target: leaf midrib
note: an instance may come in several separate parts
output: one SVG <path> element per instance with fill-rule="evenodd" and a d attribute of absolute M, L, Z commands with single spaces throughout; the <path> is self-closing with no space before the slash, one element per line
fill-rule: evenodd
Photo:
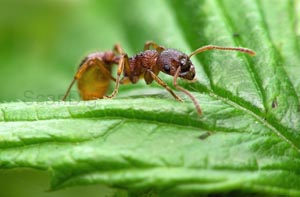
<path fill-rule="evenodd" d="M 233 101 L 229 98 L 225 98 L 217 94 L 213 93 L 211 93 L 210 96 L 212 96 L 216 98 L 217 99 L 221 100 L 225 103 L 232 106 L 237 109 L 239 109 L 245 112 L 253 117 L 263 125 L 270 129 L 272 131 L 279 137 L 286 142 L 291 145 L 291 147 L 295 149 L 296 151 L 300 153 L 300 148 L 299 148 L 291 141 L 283 135 L 280 132 L 276 127 L 266 120 L 269 120 L 267 119 L 261 118 L 261 116 L 257 114 L 253 111 L 249 109 L 242 105 L 240 105 L 236 102 Z"/>

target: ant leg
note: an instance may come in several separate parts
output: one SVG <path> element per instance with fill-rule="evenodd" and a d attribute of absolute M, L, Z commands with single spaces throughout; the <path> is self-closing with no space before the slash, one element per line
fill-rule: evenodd
<path fill-rule="evenodd" d="M 74 77 L 67 90 L 63 98 L 62 97 L 62 101 L 65 101 L 70 92 L 71 89 L 77 79 Z"/>
<path fill-rule="evenodd" d="M 150 48 L 150 47 L 154 48 L 158 53 L 159 51 L 159 53 L 165 50 L 165 48 L 164 47 L 159 45 L 154 42 L 150 41 L 147 41 L 144 46 L 144 51 L 147 50 L 151 49 Z"/>
<path fill-rule="evenodd" d="M 79 66 L 79 68 L 76 73 L 65 94 L 62 100 L 65 101 L 70 92 L 71 89 L 75 82 L 81 78 L 84 74 L 88 68 L 89 67 L 93 66 L 97 66 L 104 74 L 104 75 L 108 76 L 111 80 L 116 81 L 116 79 L 112 76 L 110 72 L 106 67 L 101 57 L 96 57 L 98 56 L 91 58 L 85 58 Z"/>
<path fill-rule="evenodd" d="M 119 86 L 122 81 L 121 79 L 120 81 L 120 77 L 123 72 L 124 68 L 125 66 L 125 68 L 129 67 L 129 62 L 128 55 L 126 54 L 122 56 L 119 62 L 117 73 L 117 75 L 115 87 L 111 95 L 109 96 L 104 96 L 104 98 L 111 98 L 115 97 L 118 92 Z"/>
<path fill-rule="evenodd" d="M 124 54 L 124 52 L 121 46 L 119 45 L 121 44 L 115 44 L 113 50 L 115 52 L 119 54 Z"/>
<path fill-rule="evenodd" d="M 203 114 L 202 113 L 202 111 L 198 102 L 194 96 L 187 90 L 177 84 L 177 79 L 181 70 L 181 66 L 180 68 L 179 66 L 174 76 L 173 80 L 173 84 L 175 88 L 183 92 L 188 96 L 189 96 L 192 101 L 194 104 L 199 115 Z"/>
<path fill-rule="evenodd" d="M 183 100 L 173 92 L 171 88 L 153 72 L 151 70 L 147 70 L 147 72 L 149 72 L 154 80 L 160 85 L 164 87 L 177 101 L 183 102 Z"/>
<path fill-rule="evenodd" d="M 82 76 L 86 70 L 88 66 L 88 61 L 87 59 L 89 58 L 85 58 L 79 66 L 79 68 L 74 77 L 67 90 L 63 98 L 62 97 L 62 101 L 65 101 L 70 92 L 71 89 L 75 82 L 82 77 Z"/>
<path fill-rule="evenodd" d="M 119 54 L 122 55 L 124 55 L 125 54 L 122 48 L 119 44 L 115 44 L 114 49 L 113 47 L 113 51 L 114 51 Z M 127 64 L 125 64 L 124 69 L 125 69 L 125 73 L 129 73 L 131 72 L 130 70 L 129 63 Z M 130 82 L 131 81 L 124 78 L 120 81 L 121 84 L 125 84 Z M 128 60 L 128 57 L 127 58 Z"/>

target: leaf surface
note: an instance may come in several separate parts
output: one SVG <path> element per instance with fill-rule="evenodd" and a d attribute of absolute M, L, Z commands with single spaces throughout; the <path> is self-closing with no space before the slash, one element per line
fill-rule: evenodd
<path fill-rule="evenodd" d="M 164 10 L 167 16 L 159 24 L 171 24 L 160 32 L 161 27 L 149 19 L 140 24 L 139 20 L 147 19 L 147 10 L 136 22 L 136 28 L 141 29 L 146 26 L 161 36 L 170 36 L 170 43 L 183 50 L 193 50 L 203 45 L 212 44 L 224 46 L 242 46 L 255 50 L 257 54 L 254 58 L 237 52 L 219 51 L 207 51 L 192 58 L 197 70 L 197 83 L 188 83 L 183 81 L 179 83 L 195 95 L 203 110 L 203 116 L 199 117 L 194 107 L 187 97 L 183 103 L 176 102 L 163 90 L 153 86 L 146 90 L 144 85 L 130 86 L 121 89 L 119 98 L 112 100 L 103 100 L 84 102 L 60 102 L 6 103 L 0 104 L 0 168 L 14 168 L 27 167 L 51 171 L 53 175 L 51 189 L 57 189 L 77 185 L 101 183 L 134 191 L 147 191 L 153 189 L 158 192 L 173 193 L 219 193 L 231 191 L 237 191 L 273 194 L 300 195 L 299 172 L 300 135 L 299 84 L 300 66 L 298 23 L 295 1 L 279 1 L 275 4 L 270 1 L 243 0 L 238 3 L 234 0 L 224 0 L 206 1 L 198 0 L 182 1 L 176 0 L 162 3 L 155 1 L 152 6 L 161 5 L 158 10 L 153 9 L 152 14 L 157 16 Z M 140 15 L 138 10 L 131 15 L 120 20 L 127 32 L 129 45 L 136 48 L 145 35 L 137 35 L 134 41 L 130 36 L 134 34 L 129 22 L 134 23 L 135 15 Z M 135 3 L 129 1 L 129 5 L 141 9 L 151 5 L 144 2 Z M 172 77 L 160 76 L 171 85 Z M 157 36 L 157 40 L 165 39 Z"/>

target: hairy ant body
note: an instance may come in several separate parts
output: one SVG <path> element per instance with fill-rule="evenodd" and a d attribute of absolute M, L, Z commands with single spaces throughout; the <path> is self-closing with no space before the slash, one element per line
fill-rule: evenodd
<path fill-rule="evenodd" d="M 189 55 L 186 54 L 174 49 L 167 49 L 151 41 L 145 43 L 143 52 L 137 54 L 129 58 L 127 54 L 123 52 L 122 48 L 117 44 L 112 51 L 94 53 L 87 56 L 80 65 L 63 99 L 64 101 L 66 99 L 75 81 L 78 81 L 78 87 L 80 95 L 83 100 L 89 100 L 101 98 L 112 98 L 116 96 L 120 84 L 136 83 L 140 78 L 144 78 L 146 84 L 150 84 L 154 80 L 163 87 L 178 101 L 182 101 L 182 99 L 174 93 L 172 89 L 163 81 L 158 76 L 159 72 L 174 76 L 173 83 L 174 87 L 184 93 L 191 98 L 199 115 L 201 115 L 202 111 L 199 104 L 193 95 L 188 91 L 177 84 L 177 77 L 189 80 L 193 80 L 195 76 L 195 68 L 190 59 L 193 55 L 200 53 L 207 50 L 230 50 L 239 51 L 251 55 L 255 55 L 255 52 L 247 48 L 233 47 L 224 47 L 209 45 L 199 48 Z M 115 81 L 115 88 L 110 96 L 105 96 L 108 87 L 111 80 Z M 118 64 L 117 75 L 115 79 L 111 74 L 111 68 L 113 64 Z M 154 50 L 150 50 L 151 46 Z"/>

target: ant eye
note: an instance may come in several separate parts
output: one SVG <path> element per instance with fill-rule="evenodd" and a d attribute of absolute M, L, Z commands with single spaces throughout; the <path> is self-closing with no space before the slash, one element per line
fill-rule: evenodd
<path fill-rule="evenodd" d="M 189 67 L 188 62 L 187 64 L 187 59 L 183 58 L 180 60 L 180 62 L 181 70 L 184 71 L 186 71 Z"/>
<path fill-rule="evenodd" d="M 169 72 L 170 70 L 170 66 L 167 64 L 166 63 L 163 67 L 164 71 Z"/>
<path fill-rule="evenodd" d="M 186 61 L 187 62 L 185 58 L 181 59 L 180 62 L 181 66 L 182 66 L 186 65 Z"/>

